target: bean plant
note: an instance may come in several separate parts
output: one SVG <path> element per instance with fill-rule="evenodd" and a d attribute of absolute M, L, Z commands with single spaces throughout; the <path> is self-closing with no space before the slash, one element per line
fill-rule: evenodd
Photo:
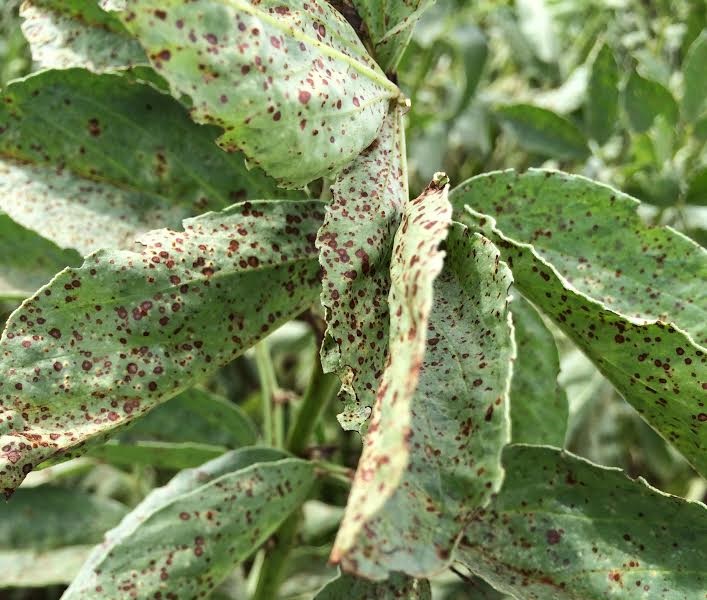
<path fill-rule="evenodd" d="M 707 475 L 707 259 L 705 249 L 677 230 L 643 220 L 638 200 L 604 183 L 554 169 L 496 170 L 456 182 L 440 171 L 420 186 L 408 174 L 405 123 L 412 104 L 398 85 L 398 68 L 417 22 L 435 0 L 25 0 L 20 11 L 36 70 L 4 86 L 0 108 L 0 296 L 8 313 L 0 344 L 0 487 L 8 500 L 0 527 L 11 549 L 0 552 L 0 565 L 20 587 L 70 582 L 63 599 L 199 598 L 429 599 L 438 582 L 453 581 L 460 598 L 693 600 L 707 597 L 707 522 L 704 504 L 659 490 L 640 477 L 589 461 L 565 448 L 569 400 L 558 383 L 559 345 L 573 344 L 698 478 Z M 696 34 L 684 71 L 686 85 L 674 118 L 696 123 L 706 109 L 703 69 L 707 41 Z M 507 107 L 501 118 L 537 148 L 541 114 L 520 105 Z M 610 137 L 615 96 L 589 114 L 588 132 L 602 144 Z M 616 74 L 607 46 L 596 51 L 595 86 Z M 632 78 L 628 103 L 641 104 L 646 84 Z M 56 484 L 61 479 L 84 482 L 72 489 Z M 314 589 L 296 580 L 314 576 Z M 556 151 L 564 159 L 572 139 Z M 293 372 L 282 356 L 296 356 Z"/>

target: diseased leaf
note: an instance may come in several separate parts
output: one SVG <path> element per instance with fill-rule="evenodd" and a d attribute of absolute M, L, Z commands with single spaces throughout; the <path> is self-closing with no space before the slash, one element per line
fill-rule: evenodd
<path fill-rule="evenodd" d="M 432 600 L 430 585 L 427 580 L 420 580 L 408 577 L 402 574 L 392 574 L 390 578 L 384 582 L 373 582 L 346 574 L 342 574 L 330 582 L 315 595 L 314 600 Z"/>
<path fill-rule="evenodd" d="M 43 551 L 31 549 L 13 550 L 0 550 L 0 587 L 7 588 L 12 587 L 31 588 L 70 583 L 91 551 L 93 545 L 72 546 Z"/>
<path fill-rule="evenodd" d="M 641 480 L 630 480 L 621 470 L 597 466 L 576 456 L 553 448 L 517 445 L 504 449 L 504 464 L 507 474 L 502 490 L 488 508 L 478 513 L 468 528 L 456 555 L 456 559 L 504 592 L 529 600 L 598 600 L 613 597 L 629 600 L 691 600 L 703 595 L 707 585 L 707 554 L 704 543 L 707 532 L 707 513 L 704 505 L 662 493 Z"/>
<path fill-rule="evenodd" d="M 39 462 L 58 455 L 70 456 L 89 440 L 99 440 L 205 377 L 316 301 L 320 289 L 315 234 L 323 219 L 322 203 L 314 201 L 256 201 L 238 204 L 220 213 L 210 213 L 184 222 L 184 231 L 156 230 L 141 237 L 141 252 L 104 250 L 88 256 L 81 268 L 64 270 L 11 315 L 0 343 L 0 367 L 5 376 L 0 382 L 0 485 L 8 495 Z"/>
<path fill-rule="evenodd" d="M 321 176 L 333 176 L 373 141 L 382 123 L 390 100 L 398 97 L 399 91 L 372 60 L 348 22 L 324 0 L 126 0 L 124 11 L 118 15 L 144 47 L 155 69 L 169 81 L 174 95 L 189 95 L 193 101 L 192 115 L 197 121 L 215 124 L 225 129 L 217 143 L 226 150 L 242 149 L 252 164 L 262 167 L 285 187 L 298 188 Z"/>
<path fill-rule="evenodd" d="M 450 214 L 445 191 L 431 187 L 421 197 L 407 205 L 396 239 L 392 267 L 390 353 L 345 514 L 331 557 L 347 571 L 372 579 L 385 579 L 390 571 L 401 571 L 420 578 L 438 572 L 448 564 L 451 552 L 471 512 L 485 503 L 501 482 L 500 450 L 509 440 L 508 395 L 514 349 L 506 295 L 511 282 L 508 267 L 498 262 L 498 252 L 488 240 L 471 234 L 462 225 L 453 225 L 446 241 L 447 260 L 442 271 L 442 252 L 435 249 L 444 236 Z"/>
<path fill-rule="evenodd" d="M 634 70 L 630 75 L 622 94 L 623 108 L 627 116 L 630 127 L 637 132 L 643 132 L 649 129 L 658 115 L 663 115 L 669 124 L 675 125 L 678 118 L 678 106 L 669 90 L 660 83 L 643 77 Z"/>
<path fill-rule="evenodd" d="M 676 447 L 701 473 L 707 473 L 707 412 L 704 407 L 705 350 L 692 340 L 705 338 L 705 297 L 702 289 L 706 271 L 705 250 L 687 238 L 668 228 L 651 228 L 642 224 L 635 213 L 637 201 L 608 187 L 577 176 L 534 170 L 520 175 L 508 170 L 473 178 L 453 191 L 451 198 L 460 219 L 483 230 L 498 245 L 511 268 L 518 289 L 554 321 L 576 343 L 653 428 Z"/>
<path fill-rule="evenodd" d="M 275 183 L 261 172 L 247 171 L 242 155 L 227 155 L 214 146 L 215 128 L 196 125 L 190 121 L 184 108 L 168 96 L 147 85 L 132 83 L 117 75 L 96 75 L 80 69 L 45 71 L 9 85 L 3 92 L 0 104 L 0 207 L 19 223 L 64 247 L 76 248 L 82 255 L 103 247 L 126 247 L 138 234 L 162 226 L 178 227 L 184 217 L 227 206 L 237 200 L 256 197 L 289 197 L 286 193 L 278 192 Z"/>
<path fill-rule="evenodd" d="M 707 108 L 707 79 L 704 74 L 705 66 L 707 62 L 707 29 L 704 29 L 691 45 L 683 63 L 683 78 L 684 84 L 682 102 L 682 112 L 689 121 L 696 121 Z"/>
<path fill-rule="evenodd" d="M 227 576 L 235 565 L 256 550 L 305 499 L 315 478 L 313 464 L 294 458 L 257 463 L 244 467 L 227 469 L 231 463 L 245 462 L 237 450 L 213 461 L 192 472 L 182 472 L 164 488 L 155 490 L 115 528 L 106 534 L 106 541 L 96 548 L 63 596 L 63 600 L 117 597 L 134 592 L 140 597 L 152 597 L 155 593 L 167 589 L 178 597 L 195 597 L 210 591 Z M 141 573 L 138 581 L 134 577 L 135 572 Z"/>
<path fill-rule="evenodd" d="M 389 315 L 387 297 L 390 287 L 390 261 L 395 233 L 400 223 L 403 207 L 408 199 L 405 163 L 405 148 L 401 109 L 397 109 L 388 114 L 377 140 L 343 172 L 332 187 L 333 199 L 326 212 L 325 222 L 318 234 L 317 241 L 323 273 L 322 303 L 325 307 L 328 327 L 322 350 L 322 365 L 326 372 L 336 372 L 342 380 L 346 404 L 338 418 L 345 430 L 360 430 L 372 409 L 387 355 Z"/>
<path fill-rule="evenodd" d="M 45 485 L 27 489 L 18 490 L 12 502 L 0 504 L 0 550 L 10 550 L 31 549 L 35 551 L 44 551 L 67 546 L 95 543 L 100 541 L 104 532 L 118 523 L 123 516 L 128 512 L 126 507 L 118 502 L 76 490 Z"/>
<path fill-rule="evenodd" d="M 608 45 L 603 45 L 597 54 L 592 65 L 585 104 L 585 124 L 588 134 L 600 144 L 604 144 L 610 137 L 616 125 L 618 114 L 619 90 L 619 71 L 613 52 Z"/>
<path fill-rule="evenodd" d="M 374 46 L 374 55 L 378 63 L 386 73 L 394 72 L 409 42 L 416 23 L 424 11 L 434 4 L 437 0 L 389 0 L 385 2 L 378 0 L 353 0 L 353 3 L 364 23 L 366 32 Z"/>
<path fill-rule="evenodd" d="M 25 0 L 20 8 L 20 15 L 23 19 L 22 30 L 30 45 L 33 60 L 42 68 L 59 68 L 81 67 L 97 72 L 101 72 L 149 64 L 140 45 L 131 36 L 115 16 L 102 10 L 95 0 Z"/>
<path fill-rule="evenodd" d="M 499 107 L 495 112 L 496 117 L 500 120 L 501 124 L 512 132 L 521 146 L 529 151 L 539 153 L 546 156 L 562 160 L 581 160 L 587 157 L 589 153 L 586 139 L 581 131 L 569 120 L 549 110 L 526 104 L 515 104 Z"/>
<path fill-rule="evenodd" d="M 110 441 L 105 444 L 91 449 L 88 455 L 114 465 L 125 466 L 140 465 L 177 470 L 196 467 L 223 454 L 227 449 L 223 446 L 195 443 L 178 443 L 141 441 L 133 443 L 125 443 Z"/>
<path fill-rule="evenodd" d="M 512 441 L 518 443 L 530 443 L 563 446 L 568 418 L 568 406 L 566 394 L 557 381 L 560 368 L 558 352 L 553 335 L 547 328 L 533 306 L 520 296 L 513 299 L 511 306 L 513 318 L 517 356 L 514 363 L 510 397 L 511 405 Z"/>
<path fill-rule="evenodd" d="M 55 273 L 67 266 L 80 264 L 82 258 L 74 251 L 61 249 L 51 242 L 15 222 L 7 215 L 0 212 L 0 300 L 22 300 L 31 294 Z M 0 195 L 0 203 L 2 203 L 2 195 Z"/>

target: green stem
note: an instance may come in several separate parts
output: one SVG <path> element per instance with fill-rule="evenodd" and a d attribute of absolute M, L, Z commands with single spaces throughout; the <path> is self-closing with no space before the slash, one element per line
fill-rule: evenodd
<path fill-rule="evenodd" d="M 338 378 L 331 374 L 324 374 L 318 356 L 316 356 L 313 371 L 299 411 L 289 433 L 287 445 L 288 450 L 296 455 L 302 455 L 317 424 L 329 401 L 336 391 L 339 384 Z"/>
<path fill-rule="evenodd" d="M 277 593 L 285 574 L 285 567 L 288 561 L 290 552 L 295 543 L 301 519 L 301 511 L 298 510 L 284 521 L 278 530 L 275 539 L 275 547 L 268 552 L 265 560 L 262 565 L 256 589 L 251 600 L 272 600 L 277 598 Z"/>
<path fill-rule="evenodd" d="M 255 346 L 255 352 L 256 366 L 260 382 L 262 399 L 263 425 L 264 436 L 267 443 L 279 448 L 284 447 L 284 418 L 282 404 L 274 402 L 277 385 L 275 374 L 267 342 L 263 340 Z"/>

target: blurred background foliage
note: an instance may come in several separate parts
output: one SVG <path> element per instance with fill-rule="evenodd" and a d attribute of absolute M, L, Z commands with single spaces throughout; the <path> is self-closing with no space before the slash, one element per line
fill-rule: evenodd
<path fill-rule="evenodd" d="M 707 243 L 707 29 L 707 4 L 702 0 L 441 0 L 425 14 L 402 61 L 398 83 L 413 103 L 407 119 L 411 190 L 415 195 L 438 169 L 447 171 L 454 185 L 475 174 L 498 169 L 543 166 L 585 175 L 625 190 L 642 201 L 641 214 L 649 223 L 671 225 L 702 244 Z M 251 352 L 221 370 L 216 378 L 160 407 L 117 440 L 83 457 L 32 473 L 20 491 L 23 501 L 0 506 L 0 589 L 1 600 L 58 598 L 93 544 L 154 487 L 165 483 L 178 469 L 196 465 L 230 448 L 254 442 L 261 415 L 257 365 Z M 580 352 L 550 324 L 561 352 L 561 377 L 571 408 L 565 447 L 598 463 L 620 467 L 665 491 L 694 499 L 707 499 L 707 486 L 677 453 L 652 431 Z M 335 573 L 325 562 L 348 490 L 324 482 L 319 501 L 305 504 L 305 535 L 293 558 L 283 597 L 307 598 Z M 286 418 L 293 416 L 307 383 L 322 332 L 320 315 L 306 315 L 268 338 Z M 19 26 L 18 0 L 6 0 L 0 10 L 0 85 L 31 72 L 32 62 Z M 339 429 L 335 405 L 317 429 L 311 454 L 354 468 L 361 448 L 358 436 Z M 434 583 L 436 599 L 504 598 L 484 584 L 460 573 L 446 575 Z M 260 553 L 235 572 L 213 598 L 246 598 L 262 559 Z M 13 306 L 0 306 L 0 323 Z M 89 526 L 93 514 L 100 515 L 100 526 Z M 35 528 L 40 513 L 43 527 Z"/>

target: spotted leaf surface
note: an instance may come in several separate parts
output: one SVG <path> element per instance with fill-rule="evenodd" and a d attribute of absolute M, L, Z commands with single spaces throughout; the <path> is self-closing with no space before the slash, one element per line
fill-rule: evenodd
<path fill-rule="evenodd" d="M 467 529 L 456 556 L 458 560 L 502 591 L 527 600 L 602 600 L 609 597 L 630 600 L 691 600 L 703 597 L 707 586 L 707 554 L 704 543 L 707 532 L 707 512 L 704 505 L 662 493 L 640 480 L 631 480 L 618 469 L 601 467 L 552 447 L 508 446 L 503 453 L 506 477 L 502 490 L 488 508 L 478 513 Z"/>
<path fill-rule="evenodd" d="M 348 22 L 324 0 L 126 0 L 120 18 L 144 47 L 155 69 L 168 80 L 175 95 L 189 95 L 193 101 L 192 115 L 197 121 L 215 124 L 224 130 L 217 143 L 226 150 L 241 149 L 253 165 L 259 166 L 287 187 L 301 187 L 318 177 L 335 175 L 375 139 L 391 99 L 400 95 L 397 87 L 389 81 L 368 54 Z"/>
<path fill-rule="evenodd" d="M 15 222 L 8 216 L 0 212 L 0 299 L 14 300 L 26 298 L 58 271 L 69 265 L 77 265 L 81 263 L 81 257 L 74 251 L 61 249 L 50 241 L 45 239 Z"/>
<path fill-rule="evenodd" d="M 415 206 L 403 219 L 394 254 L 390 355 L 348 504 L 332 557 L 348 571 L 373 579 L 384 579 L 390 571 L 402 571 L 419 578 L 439 572 L 449 563 L 451 552 L 471 512 L 485 503 L 501 481 L 500 450 L 509 440 L 508 394 L 514 347 L 507 303 L 510 274 L 491 242 L 457 224 L 448 231 L 445 266 L 434 282 L 434 301 L 431 280 L 439 267 L 424 264 L 441 256 L 427 245 L 445 233 L 440 226 L 435 238 L 428 238 L 427 220 L 414 214 L 434 210 L 429 196 L 423 200 L 424 208 Z M 441 225 L 449 215 L 442 213 Z"/>
<path fill-rule="evenodd" d="M 89 256 L 80 268 L 64 270 L 13 313 L 0 340 L 0 365 L 4 376 L 0 384 L 0 485 L 8 495 L 34 466 L 51 457 L 73 451 L 93 439 L 103 437 L 205 377 L 317 300 L 320 285 L 315 236 L 324 216 L 320 202 L 255 201 L 185 221 L 184 231 L 156 230 L 141 237 L 141 251 L 99 251 Z"/>
<path fill-rule="evenodd" d="M 260 171 L 247 171 L 242 154 L 227 155 L 214 146 L 215 128 L 196 125 L 188 117 L 186 110 L 172 98 L 144 84 L 132 83 L 117 75 L 96 75 L 80 68 L 61 71 L 45 71 L 11 84 L 3 91 L 0 106 L 0 207 L 17 222 L 51 240 L 61 247 L 73 248 L 84 254 L 103 247 L 125 247 L 140 233 L 162 226 L 178 227 L 183 218 L 209 210 L 223 208 L 236 201 L 251 198 L 288 196 Z"/>
<path fill-rule="evenodd" d="M 704 323 L 698 320 L 704 312 L 704 293 L 698 289 L 704 280 L 704 251 L 688 239 L 669 229 L 646 229 L 635 220 L 634 227 L 617 228 L 614 237 L 591 241 L 611 221 L 612 205 L 619 214 L 623 203 L 631 200 L 616 191 L 613 203 L 610 195 L 591 209 L 580 205 L 591 197 L 588 188 L 596 187 L 600 199 L 610 189 L 572 176 L 532 172 L 526 176 L 506 172 L 474 178 L 452 193 L 453 203 L 460 210 L 465 204 L 489 212 L 480 214 L 469 208 L 459 218 L 484 230 L 498 245 L 506 262 L 511 266 L 517 288 L 561 328 L 592 360 L 598 368 L 654 429 L 670 442 L 702 473 L 707 473 L 707 412 L 705 405 L 705 349 L 694 342 L 692 336 L 671 323 L 678 320 L 695 334 L 703 329 Z M 525 196 L 528 222 L 533 223 L 534 204 L 543 203 L 542 197 L 513 186 L 517 179 L 523 184 L 525 176 L 534 185 L 542 181 L 568 181 L 568 191 L 578 184 L 585 189 L 586 196 L 573 197 L 565 204 L 555 203 L 557 215 L 564 215 L 553 227 L 549 210 L 538 237 L 524 235 L 520 227 L 521 219 L 512 216 L 511 206 Z M 548 250 L 547 240 L 564 237 L 567 228 L 575 231 L 572 239 L 565 238 L 565 252 Z M 578 252 L 574 261 L 566 251 L 574 242 L 577 248 L 595 247 L 595 255 Z M 656 305 L 646 305 L 640 285 L 650 288 Z M 614 264 L 598 250 L 617 248 Z M 612 294 L 609 286 L 611 272 L 617 282 Z M 591 217 L 604 206 L 603 216 L 595 221 Z M 502 212 L 507 201 L 509 214 Z M 636 248 L 633 241 L 644 241 Z"/>
<path fill-rule="evenodd" d="M 394 71 L 404 51 L 408 44 L 415 25 L 423 12 L 437 0 L 392 0 L 384 3 L 379 0 L 353 0 L 353 3 L 366 26 L 366 30 L 375 48 L 375 55 L 379 63 L 386 72 Z"/>
<path fill-rule="evenodd" d="M 284 519 L 304 501 L 314 480 L 314 470 L 310 463 L 299 459 L 289 458 L 268 462 L 260 462 L 235 470 L 225 470 L 230 465 L 245 462 L 236 454 L 220 458 L 183 476 L 184 472 L 177 476 L 180 480 L 153 492 L 117 527 L 107 533 L 105 542 L 96 548 L 63 596 L 64 600 L 113 597 L 146 598 L 167 590 L 177 599 L 193 598 L 210 591 L 227 576 L 234 566 L 253 552 L 273 533 Z"/>
<path fill-rule="evenodd" d="M 100 8 L 95 0 L 25 0 L 20 9 L 20 14 L 23 19 L 22 30 L 30 45 L 33 60 L 41 67 L 62 69 L 74 67 L 82 67 L 97 72 L 101 72 L 148 64 L 147 57 L 138 42 L 134 40 L 116 17 Z"/>
<path fill-rule="evenodd" d="M 559 357 L 554 338 L 533 306 L 516 293 L 511 305 L 517 350 L 517 356 L 514 363 L 511 390 L 512 441 L 519 443 L 546 444 L 563 447 L 568 417 L 568 404 L 565 392 L 558 384 L 557 379 L 560 370 Z"/>
<path fill-rule="evenodd" d="M 335 372 L 342 378 L 345 409 L 338 417 L 345 430 L 359 430 L 370 414 L 385 364 L 388 343 L 389 315 L 387 298 L 390 288 L 390 263 L 394 235 L 400 223 L 403 207 L 408 199 L 407 182 L 405 178 L 405 149 L 401 109 L 396 109 L 389 114 L 376 141 L 345 169 L 332 187 L 333 199 L 327 210 L 324 224 L 318 233 L 317 244 L 324 273 L 322 303 L 325 307 L 328 327 L 322 351 L 322 364 L 327 372 Z"/>
<path fill-rule="evenodd" d="M 429 581 L 411 578 L 401 574 L 394 574 L 384 582 L 373 582 L 347 574 L 343 574 L 330 582 L 315 596 L 314 600 L 431 600 L 431 593 Z"/>

